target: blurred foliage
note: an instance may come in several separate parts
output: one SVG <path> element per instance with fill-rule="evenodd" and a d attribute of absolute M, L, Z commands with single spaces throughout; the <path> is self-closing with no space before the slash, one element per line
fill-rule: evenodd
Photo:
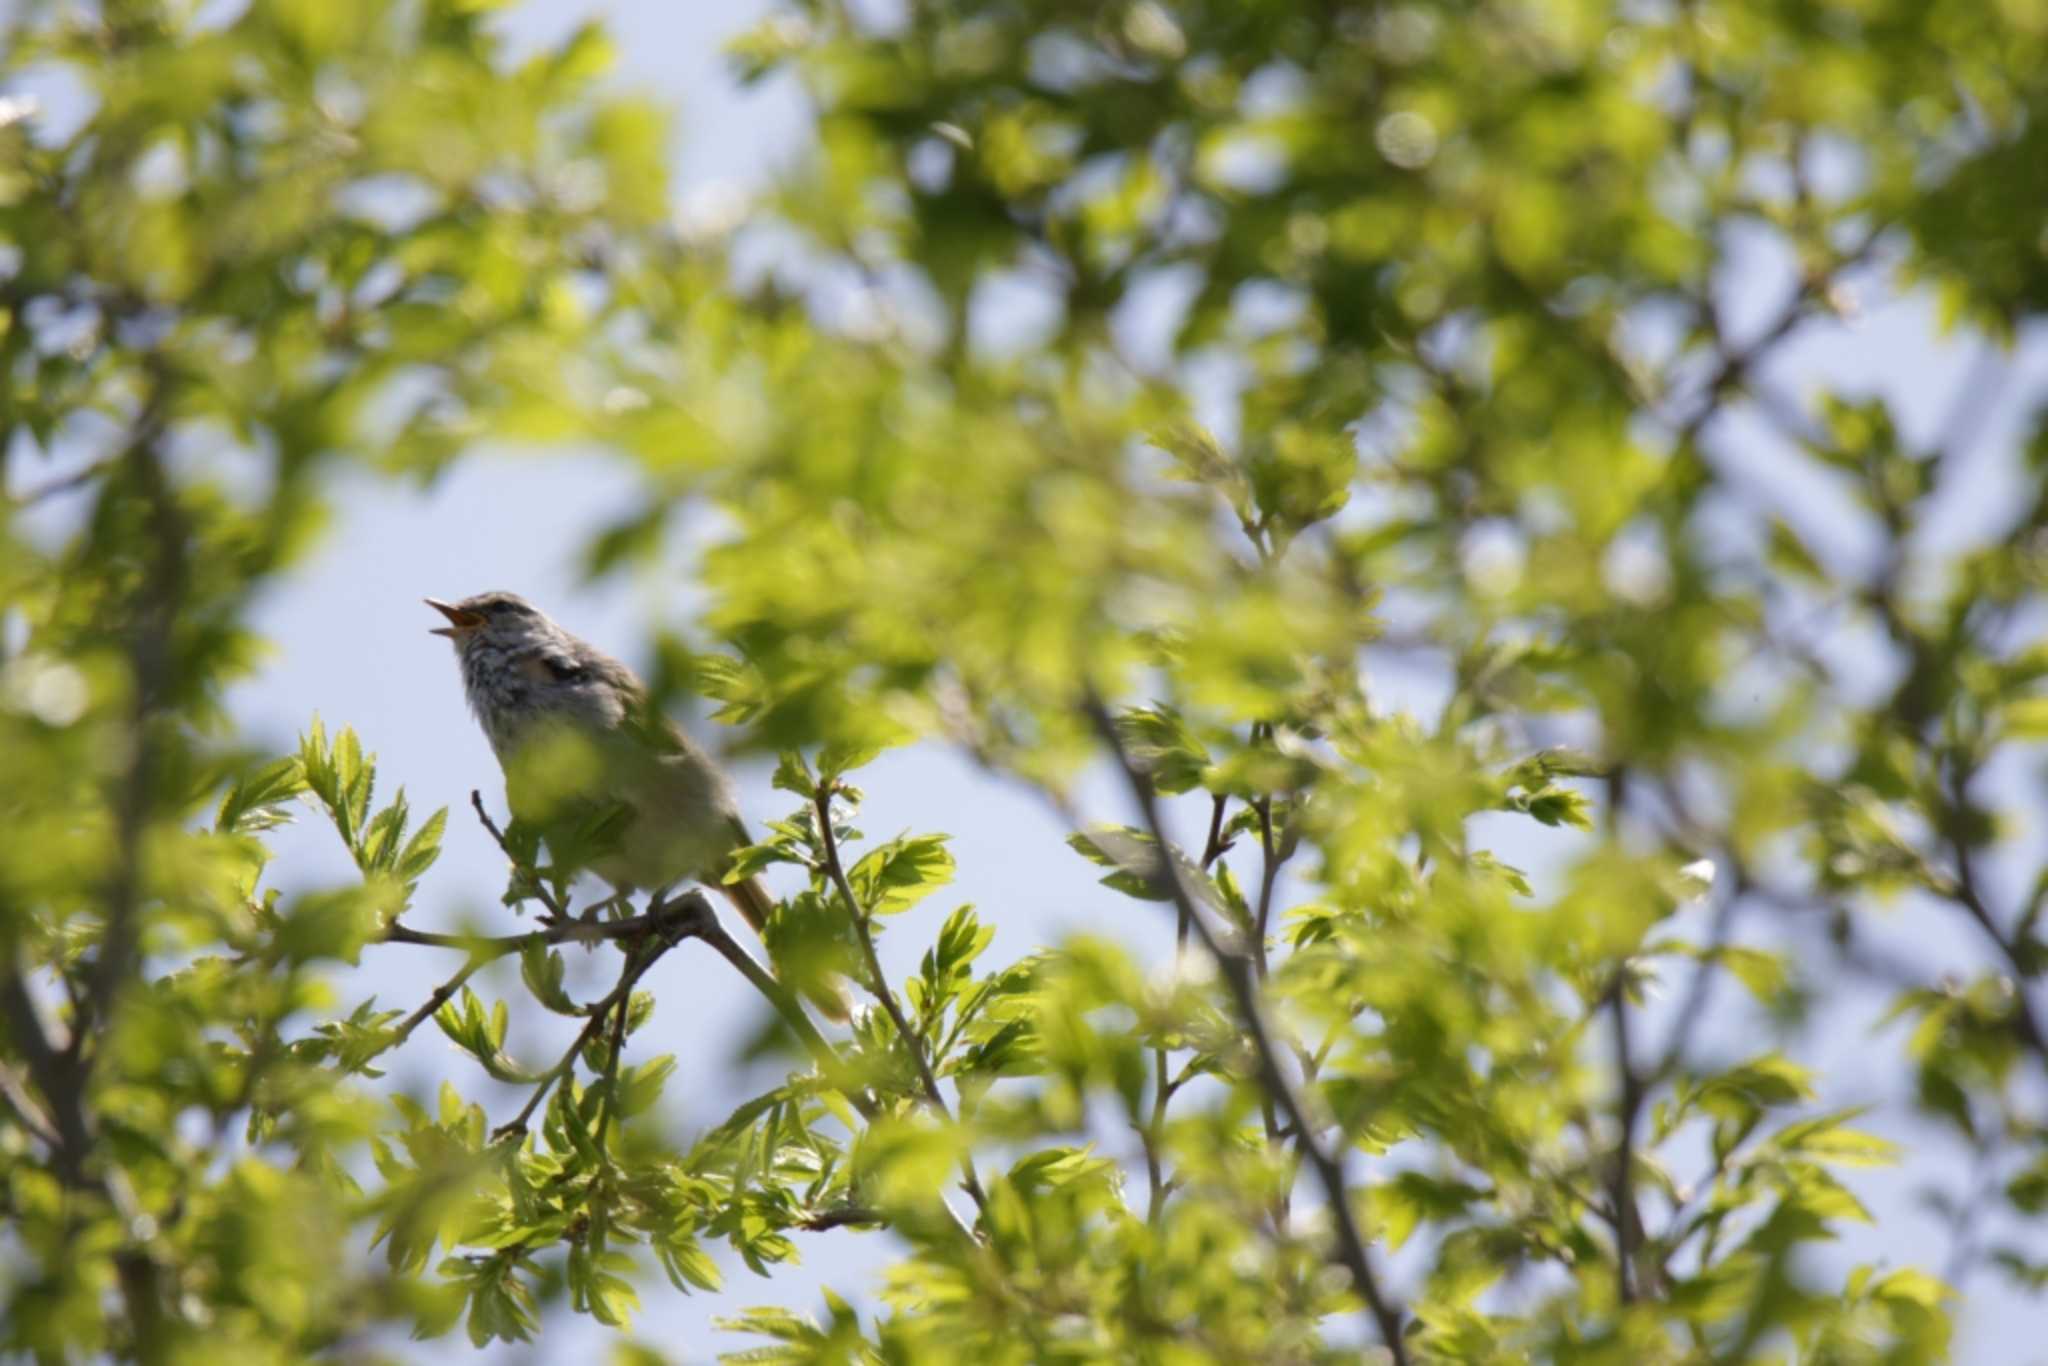
<path fill-rule="evenodd" d="M 817 1229 L 892 1230 L 878 1303 L 748 1311 L 754 1361 L 1355 1359 L 1361 1339 L 1395 1361 L 1943 1360 L 1958 1274 L 2048 1283 L 2048 1249 L 2021 1231 L 2048 1206 L 2045 872 L 2025 843 L 2048 712 L 2040 634 L 2048 438 L 1999 455 L 1997 504 L 1963 540 L 1934 528 L 1989 477 L 1972 440 L 1998 367 L 1978 367 L 1932 435 L 1861 391 L 1787 396 L 1773 378 L 1786 343 L 1832 335 L 1860 292 L 1927 290 L 1951 324 L 2007 345 L 2048 308 L 2037 184 L 2048 120 L 2048 18 L 2027 0 L 791 3 L 734 46 L 742 73 L 795 72 L 815 108 L 815 153 L 737 226 L 671 212 L 666 115 L 598 85 L 610 48 L 595 27 L 512 63 L 480 0 L 26 3 L 0 18 L 0 386 L 9 513 L 0 533 L 0 1190 L 7 1350 L 46 1359 L 277 1360 L 369 1351 L 384 1326 L 519 1341 L 558 1303 L 623 1329 L 648 1295 L 719 1287 L 717 1249 L 769 1276 Z M 507 829 L 508 900 L 558 918 L 497 939 L 425 935 L 404 924 L 446 824 L 379 795 L 360 740 L 312 721 L 296 756 L 252 753 L 219 698 L 261 658 L 248 614 L 316 539 L 340 468 L 427 480 L 484 438 L 602 444 L 645 473 L 646 509 L 588 547 L 594 575 L 649 557 L 685 507 L 723 512 L 703 565 L 711 653 L 665 646 L 656 688 L 711 696 L 797 799 L 735 872 L 787 863 L 805 884 L 768 925 L 778 960 L 859 982 L 867 1006 L 833 1039 L 767 977 L 782 1079 L 685 1143 L 649 1115 L 679 1059 L 640 1049 L 655 1002 L 634 984 L 658 956 L 734 948 L 685 905 L 565 921 L 574 856 Z M 1074 829 L 1073 848 L 1182 941 L 1167 964 L 1106 933 L 987 962 L 997 908 L 932 911 L 954 856 L 931 832 L 868 845 L 847 774 L 910 740 L 947 742 L 1071 812 L 1082 768 L 1108 762 L 1132 823 Z M 1932 1152 L 1967 1155 L 1933 1192 L 1959 1243 L 1939 1267 L 1873 1267 L 1851 1168 L 1909 1157 L 1824 1101 L 1811 1029 L 1871 980 L 1893 1001 L 1891 1049 Z M 288 898 L 266 885 L 266 834 L 299 804 L 332 822 L 361 880 Z M 374 1085 L 382 1059 L 429 1022 L 476 1062 L 430 1104 Z M 379 1005 L 347 971 L 369 951 L 459 955 L 430 1000 Z M 545 1068 L 505 1052 L 511 1010 L 560 1017 L 574 1041 Z M 570 994 L 561 947 L 583 938 L 616 954 L 616 986 L 592 1002 Z M 1898 955 L 1873 916 L 1903 903 L 1943 952 Z M 517 955 L 524 994 L 487 1002 L 468 983 L 483 962 Z M 874 938 L 928 937 L 916 975 L 884 980 Z M 519 1117 L 492 1127 L 485 1077 L 527 1090 Z M 76 121 L 18 91 L 73 84 Z"/>

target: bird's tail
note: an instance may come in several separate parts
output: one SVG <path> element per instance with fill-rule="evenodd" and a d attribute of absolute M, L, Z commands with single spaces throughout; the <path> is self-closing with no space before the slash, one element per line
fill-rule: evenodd
<path fill-rule="evenodd" d="M 750 876 L 738 882 L 721 884 L 720 888 L 744 917 L 757 935 L 764 935 L 768 919 L 774 904 L 758 878 Z"/>
<path fill-rule="evenodd" d="M 757 877 L 750 876 L 735 883 L 724 883 L 719 887 L 758 935 L 765 937 L 767 923 L 775 904 Z M 851 1015 L 849 984 L 839 974 L 827 974 L 804 986 L 804 995 L 833 1023 L 846 1023 Z"/>

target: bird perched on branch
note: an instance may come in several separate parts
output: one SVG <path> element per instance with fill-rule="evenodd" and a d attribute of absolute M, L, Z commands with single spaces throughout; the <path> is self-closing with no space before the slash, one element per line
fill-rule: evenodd
<path fill-rule="evenodd" d="M 505 775 L 512 814 L 548 833 L 551 850 L 572 828 L 587 839 L 598 826 L 587 866 L 623 893 L 636 889 L 663 890 L 680 881 L 693 879 L 724 893 L 758 934 L 765 934 L 774 903 L 757 877 L 724 881 L 733 853 L 751 842 L 728 781 L 712 757 L 678 727 L 651 709 L 643 685 L 627 666 L 572 634 L 517 595 L 497 590 L 450 603 L 426 599 L 448 622 L 431 631 L 454 642 L 470 707 L 482 726 Z M 809 983 L 806 993 L 835 1020 L 847 1017 L 840 982 Z"/>

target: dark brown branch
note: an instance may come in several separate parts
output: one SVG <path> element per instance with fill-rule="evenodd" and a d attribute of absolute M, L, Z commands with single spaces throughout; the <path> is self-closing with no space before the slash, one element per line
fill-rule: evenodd
<path fill-rule="evenodd" d="M 826 1231 L 847 1226 L 887 1226 L 887 1216 L 875 1209 L 855 1205 L 816 1212 L 803 1220 L 798 1226 L 808 1231 Z"/>
<path fill-rule="evenodd" d="M 935 1075 L 922 1035 L 912 1030 L 881 966 L 866 913 L 852 889 L 843 869 L 832 824 L 830 808 L 833 785 L 828 781 L 820 784 L 813 803 L 821 840 L 821 847 L 828 875 L 845 902 L 870 975 L 874 991 L 915 1063 L 926 1102 L 936 1113 L 950 1121 L 951 1113 Z M 964 1154 L 961 1159 L 963 1186 L 978 1207 L 986 1211 L 987 1199 L 970 1157 Z"/>
<path fill-rule="evenodd" d="M 1107 707 L 1091 695 L 1085 709 L 1120 768 L 1160 852 L 1150 872 L 1157 885 L 1188 920 L 1221 971 L 1256 1055 L 1262 1088 L 1283 1111 L 1324 1190 L 1336 1236 L 1337 1255 L 1368 1308 L 1394 1366 L 1410 1366 L 1402 1328 L 1403 1311 L 1382 1291 L 1350 1199 L 1341 1159 L 1331 1151 L 1308 1114 L 1308 1104 L 1286 1071 L 1261 999 L 1253 960 L 1241 947 L 1227 942 L 1205 919 L 1174 860 L 1166 854 L 1168 841 L 1153 784 L 1124 748 Z"/>

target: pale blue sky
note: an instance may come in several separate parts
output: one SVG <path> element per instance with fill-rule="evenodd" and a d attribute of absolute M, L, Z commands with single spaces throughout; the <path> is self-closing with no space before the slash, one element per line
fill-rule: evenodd
<path fill-rule="evenodd" d="M 385 785 L 404 784 L 416 808 L 453 807 L 445 856 L 424 881 L 413 923 L 426 928 L 471 917 L 501 925 L 502 858 L 465 808 L 472 786 L 502 810 L 499 772 L 464 708 L 454 664 L 419 599 L 507 587 L 530 596 L 575 631 L 637 662 L 652 624 L 687 625 L 694 606 L 688 537 L 679 535 L 662 570 L 586 588 L 575 566 L 587 535 L 635 506 L 641 495 L 629 470 L 594 455 L 466 459 L 426 492 L 355 476 L 343 482 L 339 516 L 316 558 L 262 604 L 258 625 L 277 642 L 275 658 L 230 700 L 248 731 L 285 749 L 312 715 L 355 727 L 380 758 Z M 938 916 L 969 900 L 999 929 L 990 959 L 1005 962 L 1076 928 L 1124 934 L 1156 950 L 1166 939 L 1156 910 L 1101 891 L 1042 803 L 934 747 L 891 755 L 864 775 L 867 832 L 942 829 L 954 835 L 961 880 L 883 942 L 893 976 L 909 970 Z M 806 112 L 787 82 L 738 91 L 717 57 L 721 42 L 760 15 L 762 3 L 533 0 L 505 19 L 522 45 L 554 37 L 588 14 L 605 14 L 620 42 L 620 81 L 677 103 L 683 118 L 676 168 L 684 195 L 715 185 L 754 186 L 802 150 Z M 1927 304 L 1867 294 L 1859 317 L 1802 333 L 1773 371 L 1795 395 L 1819 379 L 1894 396 L 1913 434 L 1934 433 L 1974 354 L 1968 344 L 1936 341 Z M 718 1122 L 760 1077 L 739 1077 L 728 1061 L 759 1019 L 756 1003 L 709 954 L 684 948 L 648 978 L 659 1004 L 639 1048 L 679 1054 L 669 1113 L 683 1130 Z M 711 1328 L 712 1318 L 758 1302 L 814 1310 L 820 1281 L 861 1300 L 892 1253 L 886 1238 L 840 1232 L 801 1238 L 805 1264 L 764 1283 L 726 1256 L 727 1291 L 683 1298 L 658 1279 L 646 1283 L 638 1335 L 685 1361 L 755 1344 Z M 1860 991 L 1818 1025 L 1800 1054 L 1821 1063 L 1831 1105 L 1897 1100 L 1897 1035 L 1868 1036 L 1882 1000 Z M 2017 417 L 2029 396 L 2048 391 L 2048 358 L 2038 346 L 2023 354 L 1982 427 L 1983 475 L 1943 508 L 1942 535 L 1980 530 L 1998 517 Z M 1853 1256 L 1942 1269 L 1947 1234 L 1913 1204 L 1911 1185 L 1951 1150 L 1935 1145 L 1907 1175 L 1854 1174 L 1880 1225 L 1851 1238 Z M 1976 1274 L 1958 1360 L 2005 1364 L 2048 1360 L 2030 1329 L 2039 1313 L 1987 1272 Z M 372 992 L 389 1005 L 416 1004 L 453 966 L 449 955 L 408 947 L 377 947 L 340 987 L 348 1004 Z M 392 1070 L 397 1084 L 428 1090 L 444 1075 L 491 1094 L 493 1122 L 507 1117 L 517 1097 L 487 1084 L 431 1027 L 414 1036 Z M 345 880 L 351 870 L 331 833 L 309 818 L 281 834 L 277 867 L 289 887 Z M 1976 963 L 1976 949 L 1959 926 L 1902 910 L 1892 926 L 1898 947 L 1922 962 Z M 488 1352 L 487 1359 L 592 1359 L 609 1337 L 591 1321 L 558 1313 L 535 1350 Z M 1846 557 L 1858 549 L 1823 486 L 1794 481 L 1788 513 Z M 1777 295 L 1779 263 L 1758 250 L 1728 284 L 1739 314 L 1759 315 Z M 743 804 L 757 824 L 791 805 L 751 766 L 739 772 Z M 1760 473 L 1777 480 L 1788 472 L 1767 433 L 1737 432 Z M 1555 858 L 1500 821 L 1506 857 L 1536 866 Z M 523 1057 L 549 1056 L 547 1035 L 519 1022 L 510 1044 Z M 1921 1132 L 1894 1104 L 1869 1125 L 1901 1139 Z M 422 1360 L 463 1353 L 459 1338 L 414 1350 Z M 501 972 L 481 985 L 517 1000 L 517 980 Z M 1114 815 L 1113 793 L 1096 789 L 1089 806 Z"/>

